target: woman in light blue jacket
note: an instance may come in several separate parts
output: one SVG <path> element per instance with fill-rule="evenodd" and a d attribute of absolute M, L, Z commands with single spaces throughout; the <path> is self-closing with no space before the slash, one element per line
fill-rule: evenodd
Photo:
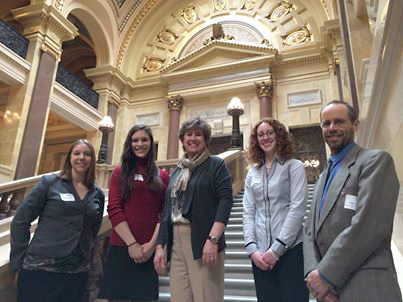
<path fill-rule="evenodd" d="M 254 165 L 248 172 L 245 183 L 243 222 L 245 245 L 247 253 L 252 260 L 253 270 L 258 301 L 295 302 L 305 302 L 309 300 L 308 291 L 304 283 L 302 241 L 302 224 L 307 196 L 307 181 L 304 166 L 300 161 L 291 158 L 293 151 L 293 145 L 289 134 L 284 125 L 277 120 L 270 118 L 264 118 L 255 125 L 252 131 L 248 153 L 249 160 Z"/>

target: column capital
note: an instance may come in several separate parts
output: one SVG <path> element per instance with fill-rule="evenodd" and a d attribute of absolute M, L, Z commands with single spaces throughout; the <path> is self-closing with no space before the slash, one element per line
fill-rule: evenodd
<path fill-rule="evenodd" d="M 264 97 L 262 96 L 267 96 L 271 97 L 272 96 L 273 88 L 273 82 L 271 78 L 266 81 L 259 82 L 255 82 L 255 84 L 256 92 L 259 98 Z"/>
<path fill-rule="evenodd" d="M 169 96 L 167 100 L 168 104 L 169 111 L 170 110 L 176 110 L 180 111 L 181 110 L 183 106 L 184 100 L 180 95 L 175 95 L 177 96 Z"/>
<path fill-rule="evenodd" d="M 22 23 L 24 27 L 24 35 L 29 39 L 40 39 L 42 43 L 41 50 L 48 53 L 58 61 L 60 61 L 62 51 L 61 46 L 64 41 L 72 40 L 78 33 L 76 27 L 61 14 L 60 11 L 53 6 L 50 6 L 45 3 L 39 3 L 16 9 L 12 11 L 16 20 Z"/>

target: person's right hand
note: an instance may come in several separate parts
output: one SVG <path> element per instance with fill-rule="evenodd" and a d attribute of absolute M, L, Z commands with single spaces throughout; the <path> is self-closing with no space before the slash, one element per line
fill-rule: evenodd
<path fill-rule="evenodd" d="M 269 267 L 269 263 L 267 263 L 264 259 L 264 253 L 263 253 L 259 251 L 254 251 L 250 256 L 250 257 L 255 265 L 260 269 L 264 271 L 267 271 Z"/>
<path fill-rule="evenodd" d="M 135 263 L 141 263 L 145 261 L 146 260 L 141 245 L 137 243 L 134 244 L 128 247 L 128 252 L 129 256 L 133 259 Z"/>
<path fill-rule="evenodd" d="M 166 264 L 165 253 L 163 248 L 161 245 L 157 245 L 155 252 L 154 258 L 153 263 L 154 261 L 154 267 L 159 276 L 162 276 L 166 274 Z"/>

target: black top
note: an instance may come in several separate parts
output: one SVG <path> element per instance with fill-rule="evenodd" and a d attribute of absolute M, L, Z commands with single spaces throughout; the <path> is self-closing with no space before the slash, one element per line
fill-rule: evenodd
<path fill-rule="evenodd" d="M 191 224 L 191 241 L 194 260 L 202 257 L 203 251 L 203 247 L 214 222 L 220 222 L 227 224 L 230 214 L 233 202 L 231 177 L 225 164 L 224 160 L 218 157 L 212 156 L 193 171 L 186 190 L 182 212 L 182 216 L 188 219 Z M 170 257 L 172 242 L 171 202 L 170 198 L 171 190 L 177 176 L 179 175 L 180 170 L 178 167 L 171 176 L 166 194 L 166 201 L 161 222 L 160 229 L 157 240 L 157 244 L 163 245 L 168 244 L 168 261 Z M 219 252 L 225 248 L 225 238 L 223 233 L 218 242 Z"/>
<path fill-rule="evenodd" d="M 91 187 L 82 201 L 71 183 L 54 175 L 49 175 L 42 177 L 18 208 L 11 224 L 11 241 L 10 264 L 13 271 L 19 270 L 25 257 L 26 253 L 52 258 L 62 258 L 71 255 L 76 247 L 80 248 L 82 254 L 89 262 L 91 245 L 93 240 L 97 234 L 102 222 L 104 203 L 104 193 L 96 186 Z M 29 243 L 31 223 L 39 216 L 38 226 L 32 239 Z"/>

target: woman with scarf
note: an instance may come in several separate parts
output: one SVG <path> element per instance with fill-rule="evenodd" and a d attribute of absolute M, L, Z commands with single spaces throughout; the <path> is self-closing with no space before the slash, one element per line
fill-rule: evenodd
<path fill-rule="evenodd" d="M 166 194 L 166 201 L 157 242 L 154 264 L 156 270 L 160 275 L 164 273 L 166 266 L 166 261 L 170 261 L 170 275 L 171 301 L 180 302 L 192 302 L 223 301 L 224 295 L 224 250 L 225 246 L 224 229 L 229 217 L 233 201 L 231 178 L 223 160 L 215 156 L 211 156 L 207 147 L 211 134 L 211 127 L 203 120 L 198 117 L 187 120 L 182 124 L 179 136 L 185 153 L 171 176 Z M 164 248 L 167 244 L 167 260 L 165 257 Z"/>

